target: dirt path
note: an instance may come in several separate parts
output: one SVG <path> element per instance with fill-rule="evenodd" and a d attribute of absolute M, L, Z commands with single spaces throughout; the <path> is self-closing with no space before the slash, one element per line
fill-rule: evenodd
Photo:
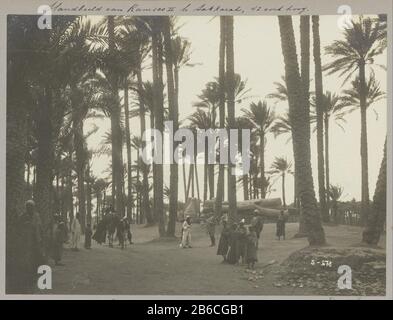
<path fill-rule="evenodd" d="M 53 289 L 45 293 L 56 294 L 91 294 L 166 295 L 304 295 L 313 294 L 310 288 L 287 288 L 274 286 L 274 267 L 286 258 L 293 252 L 308 245 L 307 239 L 292 239 L 298 228 L 298 224 L 287 224 L 287 241 L 277 241 L 274 236 L 275 224 L 266 224 L 262 233 L 258 255 L 259 261 L 256 267 L 257 271 L 273 260 L 277 261 L 270 268 L 270 272 L 261 274 L 257 281 L 247 281 L 250 274 L 245 272 L 245 267 L 222 264 L 221 257 L 216 255 L 216 248 L 209 248 L 209 240 L 204 229 L 199 225 L 194 225 L 192 230 L 193 240 L 193 249 L 180 249 L 177 241 L 171 240 L 157 241 L 157 227 L 146 228 L 139 226 L 133 228 L 134 244 L 122 250 L 105 246 L 94 245 L 92 250 L 82 250 L 75 252 L 65 249 L 63 260 L 65 266 L 53 268 Z M 360 241 L 361 229 L 347 226 L 332 227 L 326 226 L 325 230 L 329 243 L 335 246 L 340 245 L 350 245 Z"/>

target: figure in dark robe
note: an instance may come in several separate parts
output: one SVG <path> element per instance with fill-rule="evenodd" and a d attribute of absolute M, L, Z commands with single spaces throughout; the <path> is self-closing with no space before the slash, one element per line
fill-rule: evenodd
<path fill-rule="evenodd" d="M 238 249 L 238 233 L 236 230 L 238 225 L 234 223 L 230 228 L 229 233 L 229 248 L 227 256 L 226 261 L 231 264 L 235 264 L 238 263 L 240 256 Z"/>
<path fill-rule="evenodd" d="M 215 246 L 216 242 L 215 237 L 215 233 L 216 221 L 214 215 L 213 215 L 206 220 L 206 224 L 207 232 L 210 238 L 211 242 L 210 246 L 212 247 Z"/>
<path fill-rule="evenodd" d="M 259 212 L 258 210 L 254 210 L 254 216 L 251 222 L 252 227 L 253 226 L 257 236 L 258 240 L 260 239 L 260 235 L 263 229 L 264 223 L 264 218 L 261 216 L 259 216 Z"/>
<path fill-rule="evenodd" d="M 127 237 L 127 239 L 129 243 L 129 244 L 133 244 L 132 239 L 131 227 L 131 223 L 130 223 L 129 219 L 125 218 L 123 223 L 124 225 L 124 232 Z"/>
<path fill-rule="evenodd" d="M 247 249 L 247 229 L 245 225 L 245 221 L 246 220 L 242 219 L 239 224 L 236 231 L 238 234 L 238 240 L 237 242 L 239 258 L 241 258 L 241 262 L 243 265 L 246 261 Z"/>
<path fill-rule="evenodd" d="M 258 245 L 257 246 L 258 240 L 257 235 L 255 231 L 255 227 L 251 226 L 249 229 L 249 233 L 247 235 L 247 252 L 246 261 L 249 269 L 254 269 L 254 264 L 258 261 L 257 257 L 257 253 Z"/>
<path fill-rule="evenodd" d="M 217 255 L 221 255 L 223 258 L 223 262 L 226 262 L 227 258 L 228 251 L 229 247 L 230 237 L 230 230 L 228 224 L 226 220 L 223 220 L 223 227 L 218 244 Z"/>
<path fill-rule="evenodd" d="M 276 225 L 276 235 L 279 241 L 280 240 L 282 236 L 285 241 L 285 227 L 286 219 L 284 215 L 284 211 L 281 211 L 278 218 Z"/>
<path fill-rule="evenodd" d="M 67 232 L 66 229 L 65 223 L 59 219 L 60 220 L 56 221 L 54 226 L 53 233 L 53 259 L 55 263 L 56 266 L 63 266 L 65 265 L 61 262 L 62 258 L 63 249 L 63 245 L 65 241 Z"/>
<path fill-rule="evenodd" d="M 105 243 L 106 237 L 106 227 L 105 222 L 106 221 L 102 220 L 97 224 L 96 230 L 92 238 L 98 243 L 101 244 Z"/>
<path fill-rule="evenodd" d="M 25 211 L 19 218 L 17 222 L 17 231 L 16 260 L 16 270 L 15 271 L 17 275 L 17 289 L 18 293 L 34 293 L 36 286 L 36 282 L 38 278 L 38 267 L 46 263 L 44 254 L 43 239 L 44 235 L 41 220 L 38 213 L 35 210 L 35 204 L 33 200 L 28 200 L 25 205 Z"/>
<path fill-rule="evenodd" d="M 125 248 L 125 230 L 124 217 L 117 222 L 117 220 L 115 220 L 116 224 L 116 232 L 120 247 L 123 249 Z"/>

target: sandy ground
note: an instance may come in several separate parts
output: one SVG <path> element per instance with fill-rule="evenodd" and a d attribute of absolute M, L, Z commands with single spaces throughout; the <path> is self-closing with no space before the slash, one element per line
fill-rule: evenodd
<path fill-rule="evenodd" d="M 85 294 L 134 295 L 295 295 L 311 295 L 318 294 L 315 289 L 307 288 L 294 288 L 276 287 L 275 267 L 296 250 L 306 247 L 308 243 L 305 238 L 293 239 L 299 224 L 287 223 L 287 240 L 281 241 L 275 240 L 275 224 L 266 224 L 261 236 L 258 254 L 259 263 L 255 267 L 260 276 L 257 281 L 248 281 L 249 274 L 244 266 L 223 264 L 221 257 L 216 255 L 216 247 L 209 247 L 210 241 L 205 229 L 201 225 L 195 224 L 192 229 L 193 243 L 193 249 L 180 249 L 178 240 L 157 240 L 158 234 L 157 227 L 132 226 L 134 244 L 121 251 L 120 247 L 110 248 L 106 245 L 102 246 L 94 243 L 91 250 L 81 249 L 78 253 L 65 248 L 63 258 L 65 266 L 53 267 L 53 289 L 45 291 L 46 294 Z M 361 229 L 357 227 L 343 226 L 325 226 L 326 239 L 331 246 L 349 246 L 359 242 L 361 238 Z M 219 237 L 219 228 L 216 232 L 217 242 Z M 180 224 L 176 233 L 180 235 Z M 271 266 L 263 268 L 274 260 Z"/>

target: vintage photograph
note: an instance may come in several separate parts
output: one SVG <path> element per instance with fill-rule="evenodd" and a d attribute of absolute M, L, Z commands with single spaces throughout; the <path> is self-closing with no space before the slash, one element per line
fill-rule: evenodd
<path fill-rule="evenodd" d="M 304 12 L 282 15 L 83 15 L 60 14 L 50 16 L 9 14 L 7 18 L 6 123 L 6 294 L 68 295 L 295 296 L 362 296 L 382 297 L 386 296 L 386 221 L 388 118 L 388 18 L 387 14 L 308 15 Z"/>

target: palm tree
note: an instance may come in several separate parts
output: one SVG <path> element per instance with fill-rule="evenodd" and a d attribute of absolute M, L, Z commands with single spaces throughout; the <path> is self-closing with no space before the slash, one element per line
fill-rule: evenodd
<path fill-rule="evenodd" d="M 283 115 L 277 116 L 275 121 L 271 129 L 271 131 L 274 135 L 276 137 L 283 134 L 290 134 L 287 143 L 291 140 L 292 127 L 289 116 L 289 111 L 286 111 Z M 277 101 L 288 101 L 288 93 L 285 82 L 285 76 L 282 77 L 282 82 L 273 82 L 276 86 L 276 92 L 266 95 L 267 98 L 275 99 Z M 297 181 L 296 172 L 294 172 L 294 198 L 293 202 L 295 207 L 299 208 L 298 194 L 297 191 Z M 301 217 L 299 227 L 299 231 L 297 237 L 305 236 L 305 230 L 302 215 Z M 305 94 L 307 95 L 306 100 L 309 95 L 309 84 L 306 88 L 306 86 L 303 82 Z M 308 42 L 304 38 L 303 46 L 302 50 L 307 51 L 305 47 L 307 47 Z M 304 53 L 302 60 L 304 65 L 306 64 L 307 60 L 306 53 Z M 305 76 L 307 73 L 307 67 L 303 66 L 303 74 L 306 79 L 309 79 Z M 309 27 L 302 26 L 307 30 L 303 30 L 302 34 L 308 30 L 309 34 Z M 303 24 L 307 24 L 307 19 L 302 19 Z"/>
<path fill-rule="evenodd" d="M 152 63 L 154 98 L 154 123 L 155 129 L 159 131 L 162 134 L 164 130 L 163 123 L 164 117 L 163 76 L 162 74 L 163 70 L 162 66 L 163 58 L 162 35 L 161 30 L 163 21 L 163 17 L 151 17 L 151 25 L 152 31 L 151 35 L 152 51 Z M 164 214 L 163 193 L 163 167 L 161 164 L 153 163 L 154 189 L 154 209 L 158 224 L 159 233 L 160 237 L 165 236 Z M 161 151 L 162 149 L 162 145 L 155 145 L 156 148 Z"/>
<path fill-rule="evenodd" d="M 179 77 L 180 69 L 184 67 L 192 67 L 197 64 L 190 62 L 191 58 L 191 43 L 187 40 L 179 36 L 177 36 L 171 39 L 171 43 L 173 58 L 174 71 L 175 93 L 178 99 L 179 93 Z"/>
<path fill-rule="evenodd" d="M 143 82 L 142 73 L 144 60 L 150 51 L 149 34 L 149 28 L 142 18 L 132 19 L 131 24 L 126 25 L 124 38 L 128 39 L 129 47 L 128 46 L 132 59 L 135 63 L 135 70 L 137 81 L 136 88 L 138 104 L 138 113 L 140 121 L 141 138 L 146 130 L 146 121 L 145 117 L 146 109 L 146 101 L 152 100 L 152 96 L 146 94 L 146 87 Z M 142 190 L 141 195 L 142 213 L 143 215 L 139 218 L 143 221 L 145 216 L 148 224 L 153 224 L 154 220 L 151 213 L 149 199 L 148 171 L 142 170 Z M 145 142 L 142 141 L 141 149 L 145 149 Z M 149 104 L 152 108 L 152 103 Z M 146 170 L 146 167 L 141 168 Z"/>
<path fill-rule="evenodd" d="M 387 159 L 386 150 L 387 138 L 385 138 L 385 142 L 384 146 L 383 157 L 381 164 L 377 182 L 373 199 L 373 209 L 372 214 L 369 214 L 366 227 L 363 233 L 362 241 L 370 245 L 377 245 L 379 241 L 381 234 L 383 230 L 383 225 L 386 220 L 386 198 L 387 171 Z"/>
<path fill-rule="evenodd" d="M 319 200 L 322 218 L 325 222 L 329 222 L 328 210 L 326 204 L 325 177 L 324 150 L 324 131 L 323 124 L 324 126 L 323 115 L 323 92 L 322 73 L 322 69 L 320 47 L 319 22 L 319 16 L 313 14 L 312 19 L 313 41 L 313 52 L 315 68 L 315 92 L 316 112 L 317 134 L 317 147 L 318 169 Z"/>
<path fill-rule="evenodd" d="M 207 130 L 211 128 L 212 128 L 212 124 L 210 115 L 204 110 L 200 108 L 198 108 L 190 117 L 189 115 L 190 126 L 195 129 Z M 204 157 L 204 180 L 203 185 L 204 191 L 203 200 L 206 201 L 207 199 L 207 193 L 208 169 L 208 146 L 206 142 L 205 144 Z"/>
<path fill-rule="evenodd" d="M 212 82 L 208 82 L 202 92 L 198 97 L 200 101 L 194 103 L 194 106 L 200 109 L 207 109 L 208 114 L 210 119 L 210 128 L 205 129 L 216 129 L 216 118 L 217 108 L 219 107 L 220 97 L 219 86 L 218 82 L 214 81 Z M 215 195 L 214 184 L 214 164 L 207 164 L 208 171 L 209 193 L 209 199 L 213 199 Z M 207 156 L 205 154 L 205 159 Z"/>
<path fill-rule="evenodd" d="M 271 166 L 272 170 L 271 173 L 280 175 L 282 179 L 282 197 L 284 209 L 286 207 L 285 188 L 285 180 L 286 174 L 294 174 L 291 170 L 292 166 L 292 163 L 285 158 L 283 157 L 276 157 L 274 161 Z"/>
<path fill-rule="evenodd" d="M 227 39 L 226 34 L 226 19 L 224 16 L 220 16 L 220 30 L 219 53 L 219 65 L 218 88 L 218 96 L 219 118 L 219 122 L 220 128 L 224 128 L 225 124 L 225 113 L 226 93 L 226 89 L 225 85 L 226 81 L 226 51 L 227 47 L 226 43 Z M 224 198 L 224 185 L 225 165 L 220 163 L 219 166 L 219 172 L 217 184 L 217 193 L 215 201 L 215 213 L 216 217 L 221 217 L 222 202 Z"/>
<path fill-rule="evenodd" d="M 361 215 L 363 222 L 368 214 L 369 206 L 368 163 L 367 138 L 367 115 L 366 111 L 367 107 L 366 94 L 367 96 L 366 85 L 366 65 L 372 65 L 375 57 L 382 53 L 386 47 L 386 34 L 382 25 L 377 19 L 365 18 L 361 17 L 356 21 L 352 21 L 352 26 L 345 29 L 344 34 L 345 40 L 337 40 L 325 48 L 326 53 L 336 59 L 323 68 L 328 71 L 328 74 L 339 73 L 340 76 L 346 75 L 345 81 L 351 77 L 356 72 L 358 72 L 359 82 L 359 102 L 361 118 L 361 190 Z"/>
<path fill-rule="evenodd" d="M 127 202 L 126 206 L 127 210 L 127 217 L 131 219 L 132 205 L 133 201 L 132 192 L 132 171 L 131 164 L 132 166 L 131 151 L 131 138 L 130 127 L 129 120 L 130 122 L 129 109 L 129 99 L 128 82 L 126 78 L 124 86 L 124 103 L 125 125 L 125 136 L 126 140 L 127 158 Z"/>
<path fill-rule="evenodd" d="M 348 108 L 345 113 L 350 113 L 355 111 L 359 109 L 360 105 L 360 84 L 359 77 L 356 77 L 352 84 L 351 88 L 343 90 L 341 99 L 340 108 Z M 379 82 L 376 79 L 374 74 L 371 74 L 367 81 L 364 89 L 365 95 L 365 101 L 366 109 L 368 108 L 380 100 L 385 98 L 386 94 L 380 88 Z"/>
<path fill-rule="evenodd" d="M 234 16 L 226 16 L 226 23 L 225 31 L 226 41 L 226 80 L 225 78 L 227 105 L 228 119 L 228 123 L 229 129 L 235 128 L 235 100 L 237 92 L 235 84 L 234 57 Z M 231 162 L 233 161 L 229 155 L 228 170 L 228 197 L 229 209 L 228 213 L 231 221 L 235 221 L 237 217 L 237 208 L 236 185 L 236 177 L 234 171 L 235 164 Z"/>
<path fill-rule="evenodd" d="M 169 107 L 169 118 L 173 124 L 173 132 L 178 131 L 178 97 L 176 91 L 176 84 L 174 76 L 174 70 L 173 51 L 171 37 L 171 25 L 169 16 L 163 17 L 163 27 L 164 47 L 167 78 L 168 101 Z M 174 161 L 170 166 L 170 184 L 169 188 L 170 192 L 169 210 L 169 219 L 167 229 L 167 235 L 175 237 L 175 231 L 178 207 L 178 166 L 176 161 Z M 172 150 L 176 150 L 177 144 L 173 143 Z"/>
<path fill-rule="evenodd" d="M 330 172 L 329 149 L 329 140 L 330 124 L 331 120 L 334 120 L 336 124 L 343 130 L 345 129 L 342 124 L 346 122 L 345 117 L 344 119 L 345 114 L 341 97 L 336 94 L 326 91 L 322 98 L 323 100 L 324 129 L 325 143 L 325 169 L 326 191 L 327 196 L 326 199 L 326 204 L 329 211 L 330 209 L 330 199 L 329 195 L 330 181 Z M 316 121 L 317 116 L 315 110 L 316 103 L 315 102 L 315 96 L 312 98 L 311 105 L 315 108 L 311 110 L 311 114 L 310 118 L 311 123 Z"/>
<path fill-rule="evenodd" d="M 106 63 L 102 66 L 106 68 L 106 77 L 108 81 L 110 89 L 110 100 L 111 104 L 110 111 L 111 124 L 112 142 L 112 191 L 112 201 L 114 201 L 116 211 L 122 216 L 125 214 L 124 199 L 123 195 L 124 175 L 122 150 L 123 144 L 122 130 L 120 125 L 121 109 L 118 92 L 119 90 L 120 82 L 123 81 L 122 68 L 119 60 L 120 56 L 118 49 L 118 38 L 115 32 L 115 23 L 114 16 L 107 16 L 106 19 L 108 39 L 108 47 L 107 52 L 104 52 L 104 60 Z"/>
<path fill-rule="evenodd" d="M 271 129 L 273 125 L 275 118 L 274 112 L 270 110 L 267 105 L 266 101 L 259 101 L 256 103 L 254 102 L 250 104 L 250 110 L 242 109 L 246 118 L 248 118 L 257 129 L 257 133 L 259 137 L 260 145 L 260 154 L 259 161 L 260 159 L 261 182 L 261 197 L 265 198 L 266 195 L 265 190 L 265 186 L 266 182 L 265 177 L 265 143 L 266 135 Z"/>
<path fill-rule="evenodd" d="M 256 147 L 257 135 L 258 134 L 255 130 L 251 130 L 254 128 L 254 125 L 250 122 L 248 118 L 244 116 L 238 116 L 240 117 L 236 117 L 235 122 L 236 129 L 238 130 L 239 134 L 239 139 L 238 143 L 240 151 L 241 150 L 243 150 L 242 142 L 242 129 L 246 129 L 250 130 L 250 154 L 251 152 L 251 145 Z M 243 188 L 243 196 L 244 200 L 249 200 L 250 196 L 249 181 L 249 175 L 251 171 L 251 170 L 248 172 L 244 173 L 241 179 Z M 251 163 L 250 166 L 251 168 Z"/>
<path fill-rule="evenodd" d="M 298 176 L 303 178 L 298 181 L 298 189 L 302 211 L 310 245 L 321 245 L 325 243 L 325 237 L 317 207 L 314 189 L 311 165 L 311 155 L 309 133 L 304 122 L 308 117 L 305 111 L 301 106 L 305 104 L 305 99 L 302 88 L 303 88 L 298 65 L 295 40 L 291 16 L 278 16 L 280 30 L 282 50 L 285 67 L 285 76 L 288 93 L 289 111 L 292 127 L 292 139 L 294 147 L 295 171 Z"/>
<path fill-rule="evenodd" d="M 337 223 L 338 203 L 343 194 L 344 190 L 341 186 L 337 185 L 330 185 L 328 195 L 331 200 L 332 204 L 332 212 L 333 220 L 336 224 Z"/>

